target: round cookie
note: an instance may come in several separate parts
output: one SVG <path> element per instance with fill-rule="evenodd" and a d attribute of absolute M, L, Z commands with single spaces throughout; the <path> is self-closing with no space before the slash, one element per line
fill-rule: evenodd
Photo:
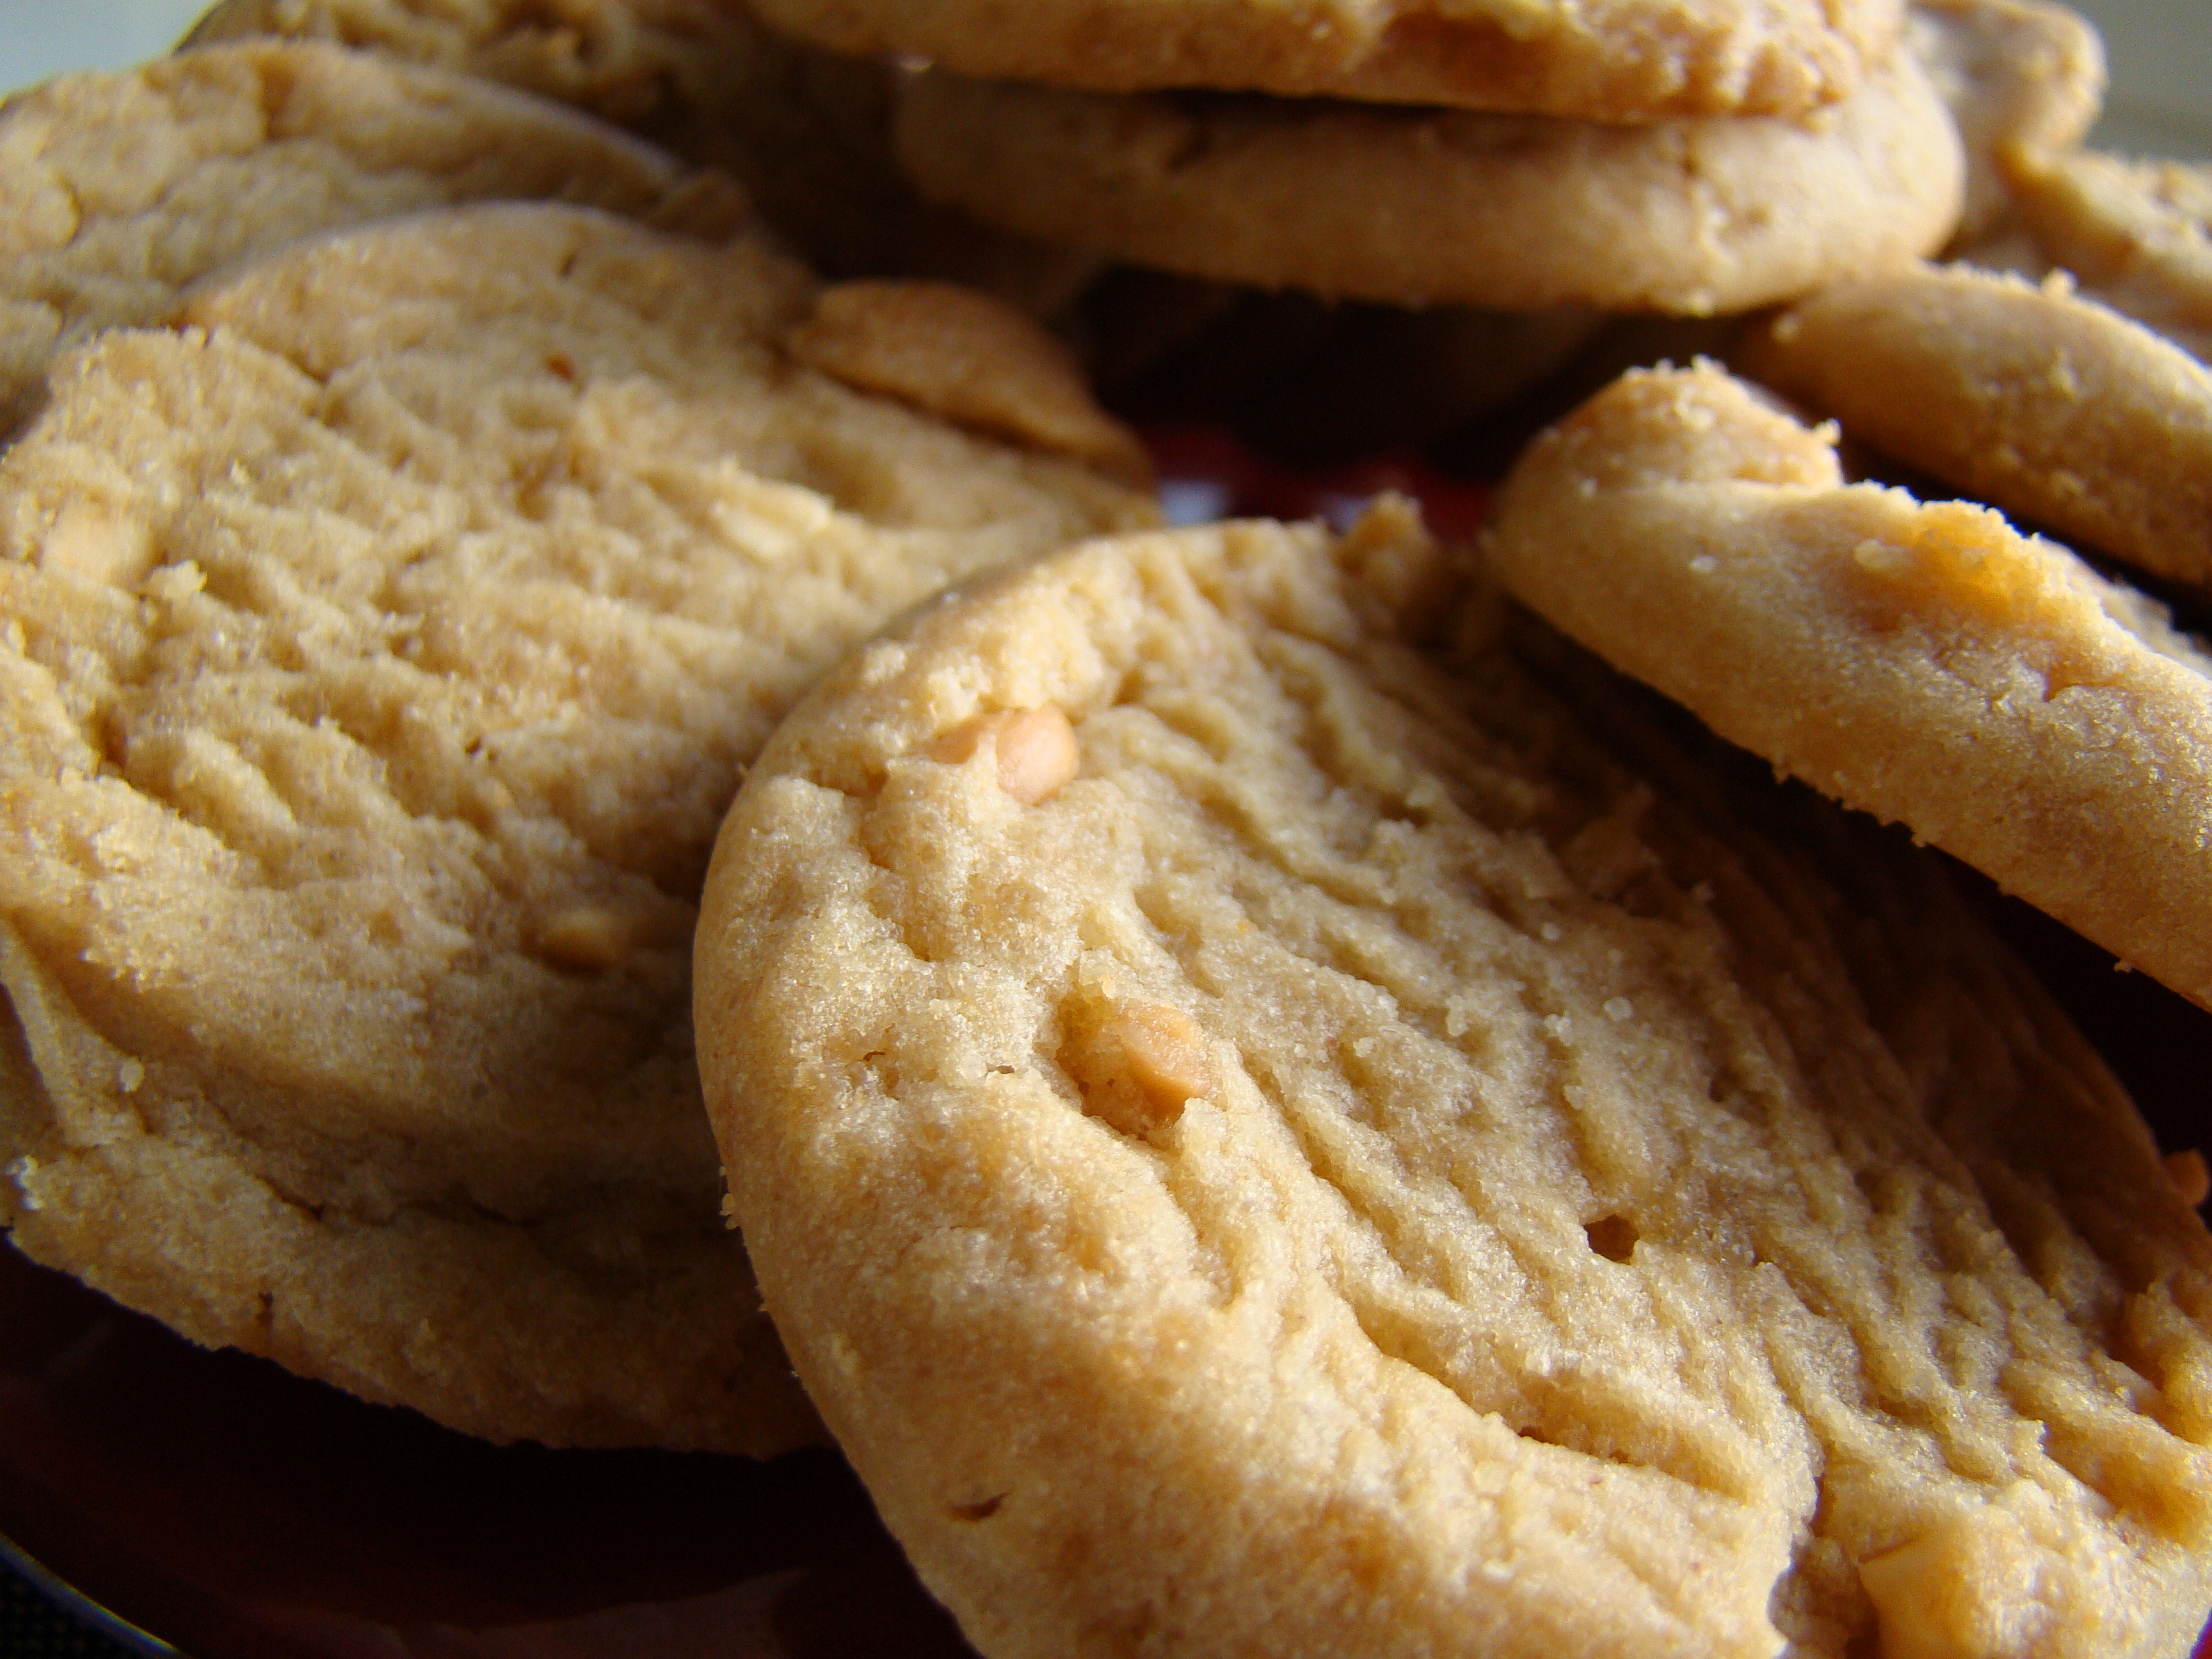
<path fill-rule="evenodd" d="M 2153 160 L 2133 161 L 2083 149 L 2058 156 L 2014 186 L 2020 216 L 2045 254 L 2073 274 L 2093 296 L 2165 334 L 2203 361 L 2212 363 L 2212 165 Z"/>
<path fill-rule="evenodd" d="M 1716 118 L 1632 128 L 1557 119 L 1254 98 L 1086 94 L 923 73 L 904 83 L 898 114 L 899 155 L 925 194 L 1004 228 L 1195 276 L 1406 304 L 1456 303 L 1518 311 L 1568 306 L 1701 313 L 1736 310 L 1796 295 L 1837 277 L 1903 263 L 1940 247 L 1957 220 L 1962 162 L 1955 126 L 1914 59 L 1900 52 L 1845 101 L 1805 118 Z"/>
<path fill-rule="evenodd" d="M 1092 274 L 1089 262 L 1001 235 L 918 203 L 892 162 L 890 144 L 890 71 L 885 64 L 823 52 L 763 27 L 727 0 L 222 0 L 191 31 L 187 46 L 274 35 L 340 42 L 483 77 L 580 106 L 691 160 L 740 178 L 767 217 L 813 264 L 834 275 L 929 273 L 975 283 L 1042 315 L 1060 308 Z"/>
<path fill-rule="evenodd" d="M 0 1108 L 0 1213 L 22 1249 L 179 1327 L 489 1437 L 778 1451 L 816 1431 L 762 1317 L 739 1243 L 724 1229 L 689 1028 L 689 933 L 712 836 L 744 768 L 789 702 L 850 645 L 948 580 L 1090 532 L 1154 522 L 1153 501 L 1068 459 L 980 436 L 804 367 L 782 344 L 834 295 L 757 236 L 709 248 L 581 209 L 507 204 L 384 222 L 295 247 L 193 297 L 174 331 L 112 331 L 58 370 L 52 406 L 0 462 L 0 975 L 36 1067 L 39 1097 Z"/>
<path fill-rule="evenodd" d="M 1455 667 L 1412 650 L 1397 617 L 1433 617 L 1448 602 L 1437 556 L 1402 505 L 1386 505 L 1346 538 L 1257 522 L 1089 544 L 993 577 L 860 651 L 794 712 L 760 758 L 720 835 L 697 935 L 701 1069 L 764 1293 L 811 1394 L 922 1575 L 990 1659 L 1129 1655 L 1826 1659 L 1986 1654 L 1989 1631 L 2033 1631 L 2038 1654 L 2182 1658 L 2212 1603 L 2212 1249 L 2123 1097 L 2066 1024 L 1917 860 L 1852 862 L 1842 890 L 1698 798 L 1627 768 L 1492 642 Z"/>
<path fill-rule="evenodd" d="M 2106 76 L 2102 43 L 2095 30 L 2072 9 L 2045 0 L 1915 0 L 1907 18 L 1907 41 L 1944 98 L 1961 133 L 1967 164 L 1966 199 L 1957 237 L 1961 243 L 1984 240 L 2005 225 L 2013 215 L 2010 180 L 2078 145 L 2100 113 Z"/>
<path fill-rule="evenodd" d="M 1744 362 L 1750 373 L 1822 414 L 1836 416 L 1849 434 L 1978 498 L 2137 567 L 2203 587 L 2212 587 L 2212 374 L 2185 352 L 2123 317 L 2052 286 L 1954 265 L 1862 279 L 1826 289 L 1774 319 Z"/>
<path fill-rule="evenodd" d="M 1631 374 L 1532 445 L 1502 489 L 1488 549 L 1496 574 L 1518 597 L 1618 666 L 1686 704 L 1719 732 L 1834 797 L 1910 828 L 2202 1006 L 2212 1000 L 2212 663 L 2141 595 L 2105 581 L 2062 547 L 2016 534 L 1995 511 L 1962 502 L 1923 504 L 1902 490 L 1843 483 L 1829 431 L 1808 430 L 1715 368 Z"/>
<path fill-rule="evenodd" d="M 755 11 L 769 23 L 845 52 L 898 54 L 929 59 L 963 74 L 1109 92 L 1197 88 L 1535 112 L 1610 121 L 1643 121 L 1686 115 L 1801 112 L 1849 94 L 1887 52 L 1901 27 L 1899 0 L 1310 0 L 1288 6 L 1266 0 L 1057 0 L 1012 8 L 991 0 L 755 0 Z"/>
<path fill-rule="evenodd" d="M 395 213 L 483 198 L 545 198 L 586 203 L 702 235 L 726 235 L 745 219 L 744 198 L 726 179 L 691 172 L 634 137 L 564 108 L 460 76 L 319 45 L 258 43 L 195 52 L 118 74 L 63 76 L 0 105 L 0 435 L 28 416 L 51 358 L 101 329 L 163 319 L 191 284 L 216 270 L 319 231 Z"/>

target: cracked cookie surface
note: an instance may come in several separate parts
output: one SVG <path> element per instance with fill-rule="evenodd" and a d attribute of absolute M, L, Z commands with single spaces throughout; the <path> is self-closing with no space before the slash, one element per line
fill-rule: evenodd
<path fill-rule="evenodd" d="M 730 234 L 745 219 L 743 194 L 726 180 L 692 172 L 658 149 L 567 108 L 438 70 L 405 65 L 325 45 L 261 42 L 206 49 L 118 74 L 65 76 L 17 95 L 0 107 L 0 435 L 32 413 L 49 362 L 101 329 L 165 321 L 195 281 L 307 235 L 386 216 L 488 198 L 548 198 L 582 203 L 709 238 Z"/>
<path fill-rule="evenodd" d="M 490 1437 L 775 1451 L 816 1431 L 761 1317 L 741 1247 L 722 1227 L 689 1034 L 689 936 L 709 843 L 743 768 L 792 699 L 848 646 L 945 581 L 1088 532 L 1152 522 L 1152 501 L 1070 460 L 981 437 L 807 368 L 781 345 L 834 293 L 757 235 L 709 248 L 583 209 L 507 204 L 386 222 L 301 246 L 195 297 L 174 330 L 112 331 L 64 364 L 50 408 L 0 465 L 0 972 L 38 1087 L 0 1103 L 0 1205 L 19 1244 L 209 1343 L 231 1343 Z M 1019 410 L 1042 368 L 1027 363 L 993 409 Z"/>
<path fill-rule="evenodd" d="M 807 1387 L 926 1579 L 987 1655 L 1837 1656 L 1963 1656 L 2012 1632 L 2023 1654 L 2183 1656 L 2210 1603 L 2212 1241 L 2166 1180 L 2140 1121 L 2079 1038 L 1905 849 L 1842 855 L 1820 876 L 1674 779 L 1630 770 L 1507 651 L 1532 625 L 1478 604 L 1453 663 L 1411 645 L 1405 623 L 1443 611 L 1451 579 L 1402 506 L 1384 505 L 1345 538 L 1256 523 L 1090 544 L 986 580 L 860 651 L 796 710 L 763 754 L 720 836 L 697 941 L 702 1074 L 766 1296 Z"/>

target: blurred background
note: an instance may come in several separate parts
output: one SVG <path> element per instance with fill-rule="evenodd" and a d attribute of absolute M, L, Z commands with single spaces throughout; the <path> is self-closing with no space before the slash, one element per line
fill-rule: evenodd
<path fill-rule="evenodd" d="M 0 0 L 0 83 L 14 88 L 67 69 L 113 69 L 136 63 L 167 50 L 211 0 Z"/>
<path fill-rule="evenodd" d="M 2105 34 L 2112 82 L 2105 118 L 2093 142 L 2129 152 L 2212 158 L 2212 0 L 2073 0 L 2074 7 L 2094 21 Z"/>

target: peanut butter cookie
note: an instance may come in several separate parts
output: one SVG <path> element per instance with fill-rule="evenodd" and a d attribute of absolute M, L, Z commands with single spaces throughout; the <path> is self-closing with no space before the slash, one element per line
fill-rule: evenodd
<path fill-rule="evenodd" d="M 2131 161 L 2091 149 L 2059 156 L 2016 190 L 2021 216 L 2044 252 L 2095 297 L 2175 340 L 2203 361 L 2212 362 L 2212 165 L 2150 159 Z"/>
<path fill-rule="evenodd" d="M 1899 53 L 1846 100 L 1804 118 L 1717 118 L 1644 126 L 1259 97 L 1084 93 L 925 73 L 905 83 L 898 115 L 899 153 L 926 195 L 1008 229 L 1193 276 L 1405 304 L 1454 303 L 1521 311 L 1565 306 L 1703 313 L 1737 310 L 1799 295 L 1836 278 L 1905 263 L 1942 246 L 1957 223 L 1963 163 L 1956 127 L 1915 58 Z"/>
<path fill-rule="evenodd" d="M 2142 595 L 2103 580 L 2062 546 L 2019 534 L 1995 510 L 1963 502 L 1923 503 L 1901 489 L 1844 483 L 1829 430 L 1809 430 L 1716 368 L 1632 374 L 1534 443 L 1504 486 L 1489 550 L 1498 575 L 1519 597 L 1618 666 L 1685 703 L 1724 736 L 1846 803 L 1902 823 L 2203 1006 L 2212 1004 L 2212 662 Z"/>
<path fill-rule="evenodd" d="M 2102 1066 L 1908 848 L 1840 859 L 1833 878 L 1754 833 L 1647 751 L 1630 767 L 1504 648 L 1522 628 L 1485 605 L 1456 663 L 1416 647 L 1417 627 L 1449 606 L 1449 574 L 1402 504 L 1387 503 L 1344 538 L 1258 523 L 1091 544 L 986 580 L 855 654 L 793 714 L 761 757 L 720 836 L 697 938 L 702 1073 L 764 1293 L 808 1389 L 924 1577 L 992 1659 L 1130 1654 L 1631 1659 L 2027 1654 L 2184 1659 L 2212 1601 L 2212 1244 Z"/>
<path fill-rule="evenodd" d="M 1956 266 L 1918 269 L 1833 286 L 1775 318 L 1746 360 L 1752 373 L 1841 423 L 1847 433 L 1980 499 L 2142 569 L 2212 589 L 2212 373 L 2182 349 L 2116 313 L 2069 294 L 2063 283 L 2033 286 L 2020 279 Z"/>
<path fill-rule="evenodd" d="M 102 328 L 162 320 L 190 285 L 214 270 L 314 233 L 383 216 L 475 199 L 544 198 L 581 202 L 707 236 L 728 234 L 747 216 L 742 192 L 725 179 L 690 171 L 660 150 L 570 109 L 436 70 L 416 68 L 323 45 L 259 42 L 195 52 L 118 74 L 61 77 L 0 105 L 0 434 L 21 422 L 35 405 L 49 359 Z"/>
<path fill-rule="evenodd" d="M 757 235 L 710 248 L 581 209 L 502 204 L 391 222 L 298 246 L 194 296 L 173 330 L 112 331 L 58 371 L 52 404 L 0 464 L 0 975 L 40 1082 L 35 1097 L 0 1104 L 0 1212 L 21 1248 L 183 1329 L 491 1437 L 777 1451 L 814 1432 L 720 1212 L 715 1156 L 700 1105 L 689 1026 L 690 932 L 709 843 L 740 774 L 789 702 L 849 646 L 940 585 L 1000 560 L 1156 518 L 1152 501 L 1044 447 L 983 437 L 805 366 L 783 343 L 835 295 Z"/>
<path fill-rule="evenodd" d="M 883 62 L 831 54 L 766 28 L 730 0 L 223 0 L 195 27 L 189 46 L 270 35 L 339 42 L 493 80 L 582 107 L 697 163 L 741 179 L 770 222 L 817 267 L 832 275 L 932 274 L 976 284 L 1041 315 L 1057 310 L 1093 273 L 1090 262 L 1002 234 L 918 201 L 892 162 L 890 136 L 891 70 Z"/>
<path fill-rule="evenodd" d="M 2011 181 L 2079 145 L 2100 112 L 2106 76 L 2101 41 L 2094 28 L 2071 9 L 2044 0 L 1916 0 L 1908 13 L 1908 43 L 1931 76 L 1960 129 L 1967 162 L 1967 185 L 1959 236 L 1962 243 L 1987 238 L 2012 218 Z"/>
<path fill-rule="evenodd" d="M 1545 113 L 1613 122 L 1733 113 L 1799 113 L 1849 94 L 1897 40 L 1903 9 L 1897 0 L 1048 0 L 1012 9 L 985 0 L 753 0 L 767 21 L 842 52 L 920 56 L 967 75 L 1105 91 L 1200 88 Z"/>

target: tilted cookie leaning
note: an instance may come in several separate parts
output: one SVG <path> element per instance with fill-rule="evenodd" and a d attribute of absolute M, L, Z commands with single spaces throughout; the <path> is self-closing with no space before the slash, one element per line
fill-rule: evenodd
<path fill-rule="evenodd" d="M 2141 1122 L 2076 1035 L 1908 851 L 1842 864 L 1847 894 L 1710 805 L 1626 767 L 1492 639 L 1453 665 L 1414 648 L 1401 622 L 1449 608 L 1448 573 L 1402 505 L 1384 505 L 1346 537 L 1258 523 L 1089 544 L 984 580 L 856 653 L 793 713 L 752 771 L 718 842 L 696 944 L 702 1073 L 764 1292 L 807 1387 L 924 1577 L 991 1659 L 1132 1654 L 1730 1659 L 1779 1653 L 1960 1659 L 1996 1631 L 2032 1632 L 2038 1654 L 2180 1659 L 2212 1602 L 2212 1239 L 2166 1181 Z"/>
<path fill-rule="evenodd" d="M 708 845 L 743 768 L 790 701 L 851 644 L 945 581 L 1079 534 L 1152 522 L 1152 500 L 1044 447 L 985 438 L 810 369 L 782 343 L 835 294 L 756 234 L 711 249 L 583 210 L 513 204 L 389 222 L 296 248 L 196 296 L 177 329 L 112 332 L 64 365 L 49 408 L 0 465 L 0 972 L 39 1089 L 0 1103 L 0 1211 L 21 1248 L 177 1326 L 490 1437 L 778 1451 L 814 1431 L 764 1320 L 726 1317 L 756 1300 L 741 1246 L 724 1229 L 689 1039 L 689 937 Z M 965 398 L 1001 426 L 1030 392 L 993 397 L 971 359 Z"/>
<path fill-rule="evenodd" d="M 1781 313 L 1739 355 L 1747 371 L 1842 425 L 1846 434 L 2014 514 L 2140 568 L 2212 591 L 2212 372 L 2181 348 L 2056 283 L 2042 286 L 1964 265 L 1916 268 L 1831 286 Z"/>
<path fill-rule="evenodd" d="M 1808 429 L 1715 368 L 1632 373 L 1533 443 L 1503 487 L 1488 550 L 1497 574 L 1519 598 L 1625 671 L 1685 703 L 1720 733 L 1846 803 L 1898 821 L 2204 1006 L 2212 1001 L 2212 662 L 2141 594 L 2103 580 L 2062 546 L 2018 533 L 1994 510 L 1963 502 L 1923 503 L 1900 489 L 1844 483 L 1831 432 Z"/>
<path fill-rule="evenodd" d="M 2212 363 L 2212 165 L 2170 161 L 2130 161 L 2090 149 L 2054 156 L 2037 174 L 2017 185 L 2018 210 L 2032 234 L 2053 260 L 2076 276 L 2093 295 L 2173 339 L 2203 360 Z"/>

